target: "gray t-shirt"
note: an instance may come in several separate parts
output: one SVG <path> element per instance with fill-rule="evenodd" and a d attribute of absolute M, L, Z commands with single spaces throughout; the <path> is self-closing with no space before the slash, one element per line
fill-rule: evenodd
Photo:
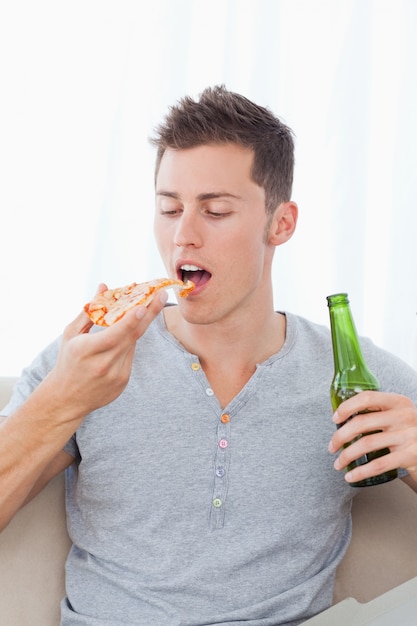
<path fill-rule="evenodd" d="M 109 405 L 91 413 L 65 447 L 77 460 L 67 473 L 67 501 L 68 527 L 73 544 L 67 563 L 67 597 L 62 604 L 62 626 L 238 626 L 296 626 L 331 605 L 335 571 L 349 544 L 351 533 L 350 502 L 358 490 L 347 485 L 342 472 L 335 472 L 327 446 L 334 431 L 329 393 L 333 364 L 329 329 L 287 313 L 287 339 L 279 352 L 260 365 L 240 393 L 222 410 L 195 355 L 188 353 L 166 329 L 161 314 L 138 342 L 130 382 L 121 396 Z M 417 373 L 400 361 L 363 339 L 362 344 L 366 360 L 379 379 L 383 390 L 400 392 L 417 400 Z M 56 341 L 24 372 L 8 411 L 20 403 L 53 366 L 59 345 Z"/>

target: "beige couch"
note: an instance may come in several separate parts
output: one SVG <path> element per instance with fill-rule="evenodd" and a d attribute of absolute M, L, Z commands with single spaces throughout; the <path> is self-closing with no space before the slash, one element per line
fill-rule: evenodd
<path fill-rule="evenodd" d="M 64 592 L 64 563 L 70 544 L 66 530 L 64 504 L 64 483 L 62 475 L 50 483 L 46 489 L 21 510 L 0 536 L 0 626 L 59 626 L 59 604 Z M 347 555 L 338 570 L 335 593 L 335 603 L 352 596 L 361 602 L 366 602 L 417 575 L 417 496 L 399 480 L 388 484 L 359 491 L 353 510 L 353 539 Z M 0 408 L 4 406 L 10 393 L 14 379 L 0 378 Z"/>

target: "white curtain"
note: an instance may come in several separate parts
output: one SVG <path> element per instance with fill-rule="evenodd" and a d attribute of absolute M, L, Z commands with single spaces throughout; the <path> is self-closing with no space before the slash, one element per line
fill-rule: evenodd
<path fill-rule="evenodd" d="M 274 273 L 276 305 L 328 325 L 326 294 L 348 291 L 358 330 L 417 367 L 417 188 L 415 170 L 417 159 L 417 3 L 413 0 L 153 0 L 141 3 L 136 0 L 16 0 L 0 5 L 0 195 L 1 217 L 0 288 L 0 375 L 15 375 L 75 316 L 102 280 L 112 287 L 165 275 L 152 240 L 154 153 L 147 140 L 170 104 L 185 94 L 197 95 L 205 86 L 221 83 L 274 110 L 296 133 L 296 170 L 293 196 L 301 211 L 295 238 L 277 251 Z"/>

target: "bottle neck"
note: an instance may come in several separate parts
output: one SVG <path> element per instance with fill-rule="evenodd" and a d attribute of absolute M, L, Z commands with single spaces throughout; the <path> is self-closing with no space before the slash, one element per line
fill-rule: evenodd
<path fill-rule="evenodd" d="M 363 355 L 359 343 L 355 326 L 348 302 L 338 304 L 330 305 L 330 320 L 335 368 L 340 371 L 346 371 L 356 367 L 365 365 Z"/>

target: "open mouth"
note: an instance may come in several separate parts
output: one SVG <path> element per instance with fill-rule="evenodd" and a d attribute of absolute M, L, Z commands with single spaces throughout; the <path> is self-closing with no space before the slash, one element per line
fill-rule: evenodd
<path fill-rule="evenodd" d="M 182 264 L 178 269 L 179 276 L 183 282 L 190 280 L 195 284 L 195 288 L 200 287 L 207 283 L 210 280 L 211 276 L 210 272 L 206 271 L 206 270 L 195 265 L 189 264 Z"/>

